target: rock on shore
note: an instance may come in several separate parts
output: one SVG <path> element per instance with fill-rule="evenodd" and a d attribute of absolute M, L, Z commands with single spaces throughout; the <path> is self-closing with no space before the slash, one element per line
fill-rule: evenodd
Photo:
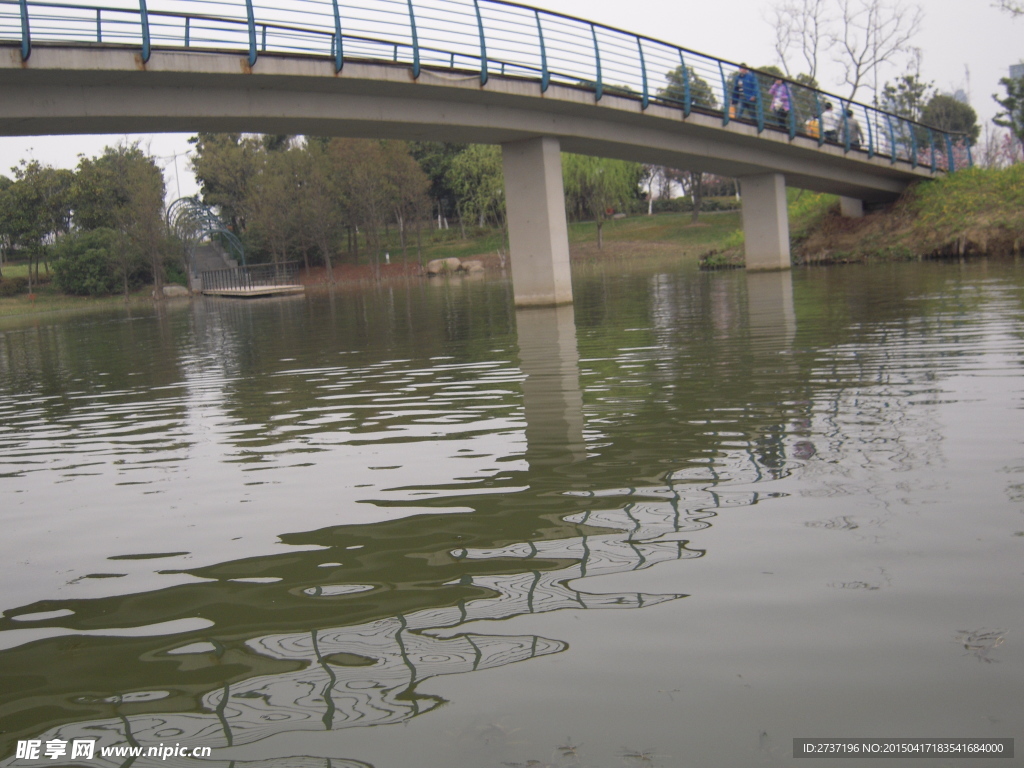
<path fill-rule="evenodd" d="M 436 259 L 429 261 L 424 268 L 426 275 L 430 277 L 442 275 L 459 274 L 477 274 L 486 271 L 481 260 L 469 260 L 463 261 L 455 257 L 447 257 L 449 258 Z"/>

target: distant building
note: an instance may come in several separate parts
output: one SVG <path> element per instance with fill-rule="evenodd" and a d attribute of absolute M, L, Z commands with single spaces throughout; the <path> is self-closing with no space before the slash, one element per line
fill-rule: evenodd
<path fill-rule="evenodd" d="M 969 100 L 967 95 L 964 89 L 958 89 L 952 94 L 952 98 L 961 103 L 965 104 L 969 104 Z"/>
<path fill-rule="evenodd" d="M 1010 68 L 1010 78 L 1015 79 L 1024 78 L 1024 62 L 1019 64 L 1011 65 Z"/>

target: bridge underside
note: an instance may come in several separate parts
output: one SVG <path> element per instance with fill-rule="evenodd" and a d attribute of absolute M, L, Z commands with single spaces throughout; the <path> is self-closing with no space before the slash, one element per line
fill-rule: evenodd
<path fill-rule="evenodd" d="M 744 179 L 782 178 L 783 184 L 869 202 L 895 199 L 913 180 L 931 177 L 926 170 L 833 146 L 819 147 L 817 141 L 768 130 L 758 136 L 756 126 L 733 122 L 724 127 L 720 116 L 693 113 L 685 119 L 680 109 L 653 103 L 644 111 L 638 100 L 607 94 L 595 105 L 593 91 L 554 84 L 542 95 L 537 81 L 493 76 L 483 87 L 477 74 L 423 70 L 416 80 L 408 67 L 348 61 L 339 75 L 325 58 L 263 54 L 252 69 L 238 53 L 155 50 L 145 65 L 135 50 L 108 46 L 58 47 L 37 46 L 23 64 L 18 47 L 0 48 L 0 135 L 192 132 L 246 132 L 447 141 L 541 147 L 530 140 L 553 138 L 562 151 L 650 163 Z M 548 239 L 563 238 L 564 208 L 561 225 L 548 224 Z M 766 186 L 749 182 L 749 188 L 777 190 L 776 180 Z M 561 252 L 561 244 L 548 248 L 551 253 Z M 773 217 L 758 217 L 762 227 Z M 778 230 L 767 239 L 780 239 Z"/>

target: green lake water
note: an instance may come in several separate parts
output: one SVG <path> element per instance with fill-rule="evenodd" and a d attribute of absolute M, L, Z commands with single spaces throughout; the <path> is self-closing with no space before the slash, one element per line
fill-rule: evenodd
<path fill-rule="evenodd" d="M 168 302 L 160 308 L 4 320 L 0 331 L 0 765 L 185 766 L 224 768 L 499 768 L 503 766 L 1019 766 L 1024 748 L 1024 267 L 1010 260 L 797 270 L 791 274 L 699 273 L 690 265 L 583 266 L 575 270 L 573 307 L 516 311 L 507 280 L 412 282 L 273 300 Z M 919 760 L 793 759 L 794 738 L 1015 738 L 1017 758 L 988 759 L 962 754 Z M 96 740 L 93 760 L 18 759 L 17 742 Z M 212 748 L 208 758 L 99 757 L 101 747 L 162 745 Z"/>

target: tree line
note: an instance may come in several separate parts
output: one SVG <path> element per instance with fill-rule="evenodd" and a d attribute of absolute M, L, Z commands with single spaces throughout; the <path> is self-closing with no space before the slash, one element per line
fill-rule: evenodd
<path fill-rule="evenodd" d="M 307 268 L 320 265 L 333 282 L 333 265 L 346 261 L 377 266 L 390 250 L 420 249 L 424 232 L 440 229 L 466 237 L 469 229 L 506 227 L 501 152 L 497 146 L 265 135 L 200 133 L 192 139 L 191 164 L 200 185 L 200 201 L 212 208 L 244 245 L 249 263 L 301 260 Z M 166 281 L 185 282 L 182 244 L 175 241 L 165 219 L 165 184 L 160 168 L 138 143 L 108 147 L 99 158 L 81 158 L 75 170 L 53 168 L 34 160 L 20 162 L 9 177 L 0 175 L 0 280 L 5 262 L 16 260 L 28 264 L 27 291 L 51 278 L 66 293 L 96 295 L 130 291 L 152 283 L 158 298 Z M 638 199 L 643 167 L 635 163 L 564 155 L 567 209 L 573 219 L 596 219 L 599 228 L 612 212 L 631 206 Z"/>
<path fill-rule="evenodd" d="M 435 142 L 218 134 L 200 134 L 195 138 L 192 165 L 200 185 L 203 203 L 216 207 L 257 260 L 300 260 L 307 266 L 322 265 L 331 279 L 331 261 L 337 258 L 378 264 L 389 250 L 421 250 L 424 231 L 456 228 L 461 237 L 481 227 L 507 228 L 500 146 Z M 596 220 L 599 232 L 610 213 L 631 207 L 641 195 L 640 183 L 645 170 L 641 164 L 564 154 L 563 163 L 567 212 L 571 219 Z"/>
<path fill-rule="evenodd" d="M 15 258 L 28 263 L 27 292 L 51 274 L 58 287 L 68 293 L 99 294 L 130 291 L 144 283 L 153 283 L 159 290 L 164 282 L 168 256 L 172 251 L 163 218 L 164 182 L 162 171 L 137 143 L 108 147 L 100 158 L 81 158 L 76 171 L 54 168 L 35 161 L 23 161 L 12 169 L 13 178 L 0 175 L 0 265 Z"/>

